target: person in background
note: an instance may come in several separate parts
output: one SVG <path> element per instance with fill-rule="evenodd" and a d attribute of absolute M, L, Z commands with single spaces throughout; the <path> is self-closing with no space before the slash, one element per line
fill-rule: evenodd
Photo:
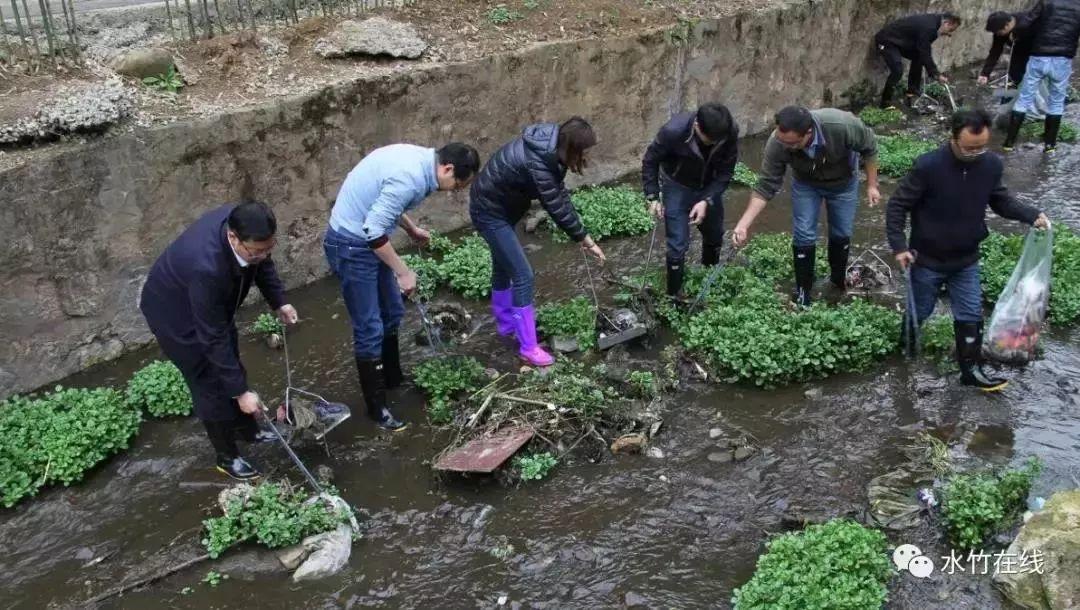
<path fill-rule="evenodd" d="M 665 221 L 667 294 L 676 298 L 683 284 L 685 259 L 690 239 L 690 225 L 696 225 L 703 237 L 701 263 L 706 266 L 718 264 L 724 229 L 723 197 L 733 177 L 738 157 L 737 143 L 739 131 L 729 110 L 718 102 L 701 105 L 696 111 L 677 114 L 662 127 L 646 150 L 642 163 L 643 190 L 652 215 Z"/>
<path fill-rule="evenodd" d="M 191 392 L 196 416 L 204 425 L 209 439 L 217 454 L 217 469 L 235 479 L 246 480 L 257 478 L 261 473 L 239 453 L 237 439 L 253 442 L 274 438 L 261 436 L 254 414 L 262 407 L 259 397 L 250 387 L 240 357 L 235 316 L 253 284 L 257 286 L 266 301 L 283 323 L 293 324 L 298 320 L 296 310 L 286 303 L 283 287 L 270 254 L 276 242 L 276 219 L 271 209 L 262 202 L 245 202 L 238 205 L 225 205 L 203 215 L 167 247 L 152 266 L 140 297 L 140 309 L 163 352 L 180 370 Z"/>
<path fill-rule="evenodd" d="M 490 247 L 492 262 L 492 284 L 491 307 L 499 336 L 516 336 L 521 360 L 535 366 L 550 366 L 555 359 L 538 344 L 536 333 L 536 313 L 534 303 L 534 274 L 515 231 L 516 225 L 527 212 L 533 200 L 537 199 L 558 227 L 603 263 L 605 259 L 603 251 L 587 233 L 572 203 L 564 181 L 567 171 L 581 174 L 588 164 L 586 154 L 598 141 L 592 126 L 583 118 L 573 117 L 561 124 L 541 123 L 526 126 L 521 134 L 500 148 L 484 165 L 470 191 L 469 213 L 473 225 Z"/>
<path fill-rule="evenodd" d="M 1034 109 L 1036 94 L 1041 81 L 1049 80 L 1049 96 L 1047 112 L 1044 121 L 1044 152 L 1052 153 L 1055 149 L 1072 73 L 1072 62 L 1076 55 L 1080 38 L 1080 0 L 1040 0 L 1029 12 L 1026 19 L 1035 24 L 1027 68 L 1020 87 L 1019 96 L 1014 106 L 1003 148 L 1007 151 L 1013 150 L 1026 114 Z"/>
<path fill-rule="evenodd" d="M 978 85 L 986 85 L 1003 52 L 1007 46 L 1011 46 L 1008 74 L 1008 82 L 1017 85 L 1022 81 L 1031 52 L 1034 30 L 1034 23 L 1029 11 L 1011 13 L 997 10 L 988 17 L 985 29 L 993 35 L 992 46 L 977 80 Z"/>
<path fill-rule="evenodd" d="M 430 239 L 430 233 L 416 224 L 406 213 L 416 208 L 434 191 L 452 191 L 467 188 L 480 166 L 479 154 L 470 145 L 451 143 L 437 150 L 409 144 L 395 144 L 376 149 L 362 159 L 346 177 L 332 209 L 324 241 L 324 251 L 331 270 L 340 279 L 343 298 L 352 323 L 355 363 L 368 414 L 381 429 L 401 431 L 408 425 L 397 418 L 387 406 L 386 389 L 399 386 L 403 380 L 400 362 L 398 329 L 404 313 L 402 294 L 410 295 L 416 288 L 417 276 L 403 261 L 389 240 L 396 226 L 401 226 L 415 243 L 424 246 Z"/>
<path fill-rule="evenodd" d="M 776 128 L 766 142 L 761 174 L 747 207 L 734 230 L 734 241 L 737 246 L 745 245 L 750 227 L 764 207 L 781 189 L 787 168 L 791 166 L 793 174 L 792 188 L 793 250 L 795 281 L 794 301 L 801 306 L 809 306 L 815 278 L 816 243 L 819 212 L 823 200 L 827 211 L 829 232 L 828 255 L 831 281 L 837 289 L 845 290 L 850 243 L 859 196 L 859 159 L 864 162 L 867 179 L 867 194 L 871 207 L 880 202 L 877 163 L 877 142 L 874 132 L 857 117 L 846 111 L 828 108 L 811 111 L 801 106 L 787 106 L 775 115 Z"/>
<path fill-rule="evenodd" d="M 1006 380 L 988 376 L 981 366 L 983 318 L 979 263 L 979 243 L 989 235 L 984 219 L 988 207 L 1001 217 L 1020 221 L 1044 230 L 1050 224 L 1045 214 L 1014 199 L 1002 182 L 1003 164 L 1000 158 L 987 152 L 993 118 L 983 110 L 960 110 L 953 115 L 950 142 L 919 157 L 887 204 L 886 227 L 888 241 L 900 266 L 909 270 L 917 324 L 921 325 L 932 314 L 942 284 L 947 284 L 954 322 L 957 361 L 960 366 L 962 383 L 986 391 L 997 391 L 1008 385 Z M 910 238 L 905 233 L 909 216 L 911 220 Z"/>
<path fill-rule="evenodd" d="M 947 84 L 948 78 L 939 71 L 932 55 L 932 43 L 941 36 L 949 36 L 961 26 L 961 17 L 951 13 L 932 13 L 907 16 L 888 23 L 875 35 L 875 43 L 890 72 L 881 95 L 880 108 L 890 108 L 893 93 L 903 74 L 902 59 L 908 59 L 910 63 L 906 95 L 908 104 L 920 93 L 922 86 L 922 73 L 924 68 L 930 78 Z"/>

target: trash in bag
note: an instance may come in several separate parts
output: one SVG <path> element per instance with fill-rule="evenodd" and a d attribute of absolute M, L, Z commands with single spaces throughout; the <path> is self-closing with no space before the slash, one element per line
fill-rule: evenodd
<path fill-rule="evenodd" d="M 328 401 L 318 395 L 294 388 L 290 388 L 290 393 L 295 392 L 304 395 L 308 398 L 290 396 L 286 403 L 279 406 L 277 413 L 277 420 L 286 423 L 298 431 L 309 430 L 313 433 L 315 440 L 320 440 L 331 430 L 351 416 L 351 409 L 343 403 Z"/>
<path fill-rule="evenodd" d="M 1053 237 L 1052 229 L 1030 231 L 1026 238 L 1021 256 L 997 302 L 993 311 L 984 347 L 990 356 L 1002 362 L 1023 364 L 1030 361 L 1034 356 L 1042 326 L 1046 316 L 1050 294 Z"/>

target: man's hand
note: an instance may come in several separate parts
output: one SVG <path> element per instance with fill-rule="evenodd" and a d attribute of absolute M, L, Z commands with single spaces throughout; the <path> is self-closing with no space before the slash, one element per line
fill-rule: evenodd
<path fill-rule="evenodd" d="M 664 210 L 663 206 L 661 202 L 656 200 L 648 201 L 649 212 L 652 216 L 658 220 L 662 219 L 664 214 Z"/>
<path fill-rule="evenodd" d="M 417 275 L 412 269 L 406 269 L 404 273 L 398 274 L 397 273 L 396 278 L 400 292 L 406 296 L 410 296 L 416 289 L 417 285 Z"/>
<path fill-rule="evenodd" d="M 1040 213 L 1036 220 L 1033 224 L 1034 227 L 1040 229 L 1047 229 L 1052 225 L 1045 213 Z"/>
<path fill-rule="evenodd" d="M 690 224 L 694 225 L 698 225 L 706 218 L 708 203 L 705 201 L 700 201 L 691 208 L 689 215 Z"/>
<path fill-rule="evenodd" d="M 289 325 L 297 323 L 298 319 L 298 313 L 292 305 L 287 304 L 280 307 L 277 311 L 278 319 L 283 323 Z"/>
<path fill-rule="evenodd" d="M 948 84 L 949 79 L 948 78 L 945 74 L 940 74 L 937 78 L 938 81 L 943 84 Z"/>
<path fill-rule="evenodd" d="M 977 79 L 977 84 L 981 86 L 984 86 L 988 84 L 989 80 L 987 76 L 980 75 Z"/>
<path fill-rule="evenodd" d="M 409 233 L 410 238 L 418 245 L 421 247 L 426 247 L 430 241 L 431 237 L 430 232 L 425 229 L 418 227 L 414 227 Z"/>
<path fill-rule="evenodd" d="M 748 226 L 744 226 L 741 222 L 733 229 L 733 242 L 736 247 L 742 247 L 747 242 L 748 234 Z"/>
<path fill-rule="evenodd" d="M 255 392 L 247 391 L 237 399 L 240 410 L 244 413 L 249 415 L 253 415 L 261 408 L 261 402 L 258 396 Z"/>
<path fill-rule="evenodd" d="M 581 244 L 583 249 L 597 258 L 602 266 L 606 261 L 606 256 L 600 247 L 593 241 L 591 237 L 586 237 Z"/>
<path fill-rule="evenodd" d="M 877 185 L 869 185 L 867 189 L 867 194 L 870 207 L 876 207 L 880 202 L 881 196 L 880 191 Z"/>
<path fill-rule="evenodd" d="M 908 251 L 904 251 L 896 254 L 895 258 L 900 265 L 902 269 L 907 269 L 915 260 L 915 256 L 912 252 Z"/>

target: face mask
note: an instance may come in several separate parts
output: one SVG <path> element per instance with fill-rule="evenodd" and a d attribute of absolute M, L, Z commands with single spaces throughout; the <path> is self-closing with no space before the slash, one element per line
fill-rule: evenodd
<path fill-rule="evenodd" d="M 987 150 L 986 147 L 976 152 L 968 152 L 961 150 L 954 142 L 952 145 L 952 150 L 957 159 L 963 162 L 970 163 L 976 161 L 981 157 L 986 154 Z"/>

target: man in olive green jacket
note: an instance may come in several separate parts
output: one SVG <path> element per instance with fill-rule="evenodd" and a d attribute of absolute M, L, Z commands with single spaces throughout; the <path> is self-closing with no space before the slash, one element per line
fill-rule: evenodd
<path fill-rule="evenodd" d="M 877 146 L 875 134 L 855 116 L 845 111 L 827 108 L 811 111 L 799 105 L 782 108 L 775 118 L 776 128 L 766 143 L 761 174 L 746 210 L 734 230 L 735 245 L 745 244 L 750 225 L 765 206 L 780 190 L 788 165 L 793 169 L 792 194 L 793 248 L 796 288 L 793 299 L 800 305 L 809 306 L 814 279 L 818 216 L 822 200 L 826 205 L 829 229 L 828 254 L 831 282 L 842 291 L 845 287 L 848 253 L 859 195 L 859 160 L 861 156 L 867 175 L 867 194 L 871 206 L 877 205 L 880 199 L 877 170 Z"/>

